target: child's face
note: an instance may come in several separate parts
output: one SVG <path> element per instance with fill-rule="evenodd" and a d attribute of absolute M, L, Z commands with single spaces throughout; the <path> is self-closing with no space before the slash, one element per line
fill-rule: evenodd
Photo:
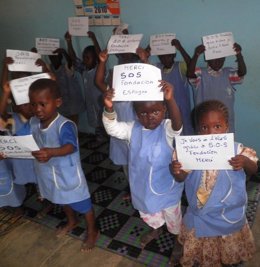
<path fill-rule="evenodd" d="M 83 55 L 83 62 L 87 69 L 91 69 L 95 67 L 96 65 L 95 57 L 94 56 L 92 52 L 84 52 Z"/>
<path fill-rule="evenodd" d="M 220 134 L 228 132 L 228 124 L 226 121 L 226 119 L 222 113 L 223 112 L 215 111 L 210 111 L 202 116 L 199 121 L 198 130 L 198 134 L 204 135 L 209 134 Z"/>
<path fill-rule="evenodd" d="M 53 95 L 50 92 L 48 88 L 46 88 L 46 89 L 34 92 L 30 92 L 29 94 L 30 102 L 34 115 L 40 120 L 44 127 L 46 127 L 54 120 L 57 115 L 57 109 L 61 104 L 62 103 L 61 98 L 59 98 L 55 99 Z"/>
<path fill-rule="evenodd" d="M 223 66 L 225 61 L 225 58 L 220 58 L 216 59 L 210 60 L 207 61 L 209 66 L 215 71 L 216 71 L 220 70 Z"/>
<path fill-rule="evenodd" d="M 16 108 L 17 112 L 18 112 L 23 115 L 26 119 L 30 119 L 33 115 L 33 113 L 32 108 L 30 103 L 26 103 L 28 104 L 24 104 L 16 106 Z"/>
<path fill-rule="evenodd" d="M 166 108 L 163 103 L 163 102 L 141 102 L 136 105 L 136 106 L 135 110 L 139 120 L 142 125 L 147 129 L 153 130 L 153 129 L 157 128 L 165 117 Z"/>
<path fill-rule="evenodd" d="M 176 55 L 177 54 L 169 54 L 165 55 L 160 55 L 158 56 L 161 63 L 166 68 L 171 68 L 174 63 L 174 59 Z"/>

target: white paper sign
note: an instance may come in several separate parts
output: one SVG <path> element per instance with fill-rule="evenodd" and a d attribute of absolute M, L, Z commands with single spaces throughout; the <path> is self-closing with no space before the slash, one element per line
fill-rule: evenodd
<path fill-rule="evenodd" d="M 14 61 L 14 63 L 12 64 L 8 64 L 8 70 L 11 71 L 16 71 L 35 72 L 42 72 L 42 67 L 40 66 L 35 65 L 36 60 L 42 57 L 41 56 L 40 54 L 27 51 L 16 50 L 12 50 L 8 49 L 7 51 L 6 49 L 6 55 L 7 57 L 11 57 Z"/>
<path fill-rule="evenodd" d="M 208 60 L 225 57 L 235 55 L 236 53 L 233 48 L 234 42 L 234 40 L 232 32 L 223 32 L 225 33 L 220 33 L 212 35 L 210 35 L 202 37 L 203 43 L 205 47 L 205 59 Z"/>
<path fill-rule="evenodd" d="M 108 50 L 108 54 L 127 53 L 136 53 L 136 50 L 139 46 L 141 40 L 143 36 L 143 34 L 125 34 L 123 35 L 112 35 L 109 40 L 107 48 Z"/>
<path fill-rule="evenodd" d="M 85 36 L 89 35 L 87 33 L 89 30 L 89 21 L 88 17 L 69 17 L 68 19 L 68 23 L 69 33 L 73 36 Z"/>
<path fill-rule="evenodd" d="M 226 133 L 224 134 L 203 135 L 183 136 L 176 136 L 175 138 L 177 154 L 178 161 L 182 163 L 183 169 L 192 170 L 217 170 L 232 169 L 232 167 L 228 162 L 234 155 L 234 133 Z"/>
<path fill-rule="evenodd" d="M 22 78 L 16 79 L 10 81 L 10 85 L 11 89 L 16 105 L 20 105 L 24 104 L 29 103 L 29 98 L 28 93 L 30 85 L 36 80 L 44 78 L 50 78 L 50 76 L 46 73 L 40 73 L 42 74 L 38 74 Z"/>
<path fill-rule="evenodd" d="M 6 157 L 11 158 L 26 158 L 30 159 L 31 158 L 35 158 L 31 155 L 31 151 L 35 151 L 39 150 L 39 148 L 36 143 L 32 135 L 27 135 L 25 136 L 0 136 L 0 151 L 2 154 L 3 152 Z"/>
<path fill-rule="evenodd" d="M 44 55 L 54 55 L 53 52 L 55 50 L 60 47 L 60 40 L 55 38 L 35 38 L 36 48 L 39 54 Z"/>
<path fill-rule="evenodd" d="M 176 39 L 176 34 L 170 33 L 166 33 L 164 34 L 159 34 L 150 36 L 150 43 L 151 51 L 151 55 L 158 55 L 175 54 L 176 52 L 176 47 L 171 45 L 171 41 L 174 39 Z"/>
<path fill-rule="evenodd" d="M 149 64 L 137 63 L 131 64 L 125 64 L 114 66 L 113 73 L 113 87 L 115 90 L 115 96 L 113 100 L 118 101 L 163 101 L 163 93 L 159 85 L 159 80 L 161 80 L 161 73 L 160 69 L 154 66 Z"/>
<path fill-rule="evenodd" d="M 117 28 L 116 26 L 115 33 L 113 34 L 118 35 L 122 35 L 124 30 L 128 29 L 128 24 L 120 24 Z"/>

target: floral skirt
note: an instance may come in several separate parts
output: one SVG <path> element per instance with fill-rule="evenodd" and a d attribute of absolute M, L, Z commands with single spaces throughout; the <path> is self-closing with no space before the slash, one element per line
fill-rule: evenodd
<path fill-rule="evenodd" d="M 210 237 L 196 238 L 194 229 L 189 230 L 182 224 L 181 232 L 179 236 L 179 241 L 183 246 L 183 256 L 180 262 L 183 267 L 192 267 L 196 263 L 203 267 L 220 267 L 224 264 L 237 264 L 242 261 L 247 261 L 252 258 L 255 251 L 255 247 L 254 240 L 251 230 L 247 222 L 240 231 L 233 233 L 229 235 L 214 237 Z"/>

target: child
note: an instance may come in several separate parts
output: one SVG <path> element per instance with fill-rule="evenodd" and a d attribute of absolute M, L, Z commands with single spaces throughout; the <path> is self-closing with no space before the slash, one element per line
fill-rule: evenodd
<path fill-rule="evenodd" d="M 128 145 L 125 140 L 121 140 L 115 137 L 111 136 L 110 141 L 110 147 L 109 156 L 115 165 L 122 165 L 124 173 L 128 180 Z M 105 80 L 106 63 L 108 59 L 108 54 L 106 49 L 99 54 L 99 62 L 96 75 L 96 83 L 99 89 L 104 93 L 106 93 L 107 89 L 112 86 L 112 73 L 110 73 L 109 81 L 107 83 Z M 114 108 L 117 113 L 118 121 L 130 122 L 136 120 L 136 115 L 133 108 L 132 102 L 128 101 L 118 101 L 114 104 Z M 120 54 L 123 61 L 123 63 L 133 63 L 135 58 L 131 57 L 132 53 L 127 53 L 123 54 Z M 125 197 L 128 198 L 128 196 Z M 131 60 L 129 61 L 126 60 Z"/>
<path fill-rule="evenodd" d="M 81 167 L 77 137 L 77 129 L 74 123 L 59 114 L 57 110 L 61 104 L 61 96 L 56 82 L 49 79 L 39 79 L 32 83 L 29 89 L 29 99 L 35 115 L 30 121 L 31 131 L 40 149 L 31 153 L 36 158 L 35 167 L 38 183 L 41 195 L 53 203 L 63 205 L 64 211 L 68 220 L 66 225 L 58 230 L 58 235 L 66 234 L 78 225 L 78 221 L 75 215 L 74 211 L 84 214 L 87 225 L 87 237 L 83 242 L 81 250 L 89 250 L 93 248 L 98 237 L 98 231 L 95 225 L 94 213 L 86 180 Z"/>
<path fill-rule="evenodd" d="M 55 75 L 61 91 L 62 99 L 62 104 L 59 109 L 59 111 L 63 116 L 67 117 L 73 121 L 78 125 L 79 114 L 84 111 L 85 108 L 83 94 L 83 86 L 82 79 L 80 73 L 74 71 L 72 64 L 72 60 L 69 56 L 65 49 L 59 48 L 52 52 L 56 55 L 50 55 L 49 58 L 51 62 L 51 66 L 52 70 Z M 62 61 L 64 57 L 66 60 L 66 65 Z"/>
<path fill-rule="evenodd" d="M 196 47 L 194 55 L 190 62 L 187 73 L 187 77 L 188 77 L 191 83 L 194 88 L 195 101 L 195 106 L 204 101 L 209 100 L 215 99 L 220 101 L 224 103 L 227 107 L 229 111 L 229 132 L 235 132 L 234 104 L 235 98 L 235 90 L 233 86 L 242 83 L 243 78 L 246 74 L 246 67 L 241 51 L 242 50 L 239 44 L 234 43 L 234 49 L 236 53 L 238 68 L 237 70 L 230 67 L 226 67 L 222 68 L 225 62 L 225 58 L 219 58 L 207 61 L 208 65 L 207 68 L 197 68 L 195 69 L 198 58 L 205 50 L 205 45 L 200 45 Z"/>
<path fill-rule="evenodd" d="M 172 145 L 174 137 L 180 134 L 182 129 L 181 115 L 173 95 L 173 89 L 171 85 L 164 81 L 160 81 L 160 85 L 164 93 L 164 101 L 144 101 L 134 102 L 134 108 L 139 121 L 125 122 L 118 122 L 112 99 L 113 95 L 113 89 L 109 89 L 105 94 L 104 99 L 105 109 L 103 113 L 103 123 L 108 134 L 117 138 L 127 141 L 129 148 L 129 157 L 128 161 L 129 171 L 129 182 L 130 186 L 132 203 L 135 209 L 139 211 L 141 217 L 153 230 L 147 234 L 141 237 L 141 246 L 143 247 L 154 238 L 158 237 L 160 230 L 158 229 L 166 223 L 169 232 L 176 235 L 179 233 L 181 221 L 181 214 L 180 201 L 183 189 L 183 183 L 177 183 L 172 178 L 169 169 L 169 162 L 171 162 L 172 153 L 173 149 Z M 170 119 L 165 119 L 166 108 L 169 113 Z"/>
<path fill-rule="evenodd" d="M 94 45 L 87 46 L 83 51 L 82 56 L 82 62 L 76 56 L 72 44 L 71 35 L 67 32 L 65 36 L 67 43 L 68 49 L 70 53 L 74 58 L 73 62 L 76 69 L 78 71 L 82 74 L 83 82 L 84 86 L 85 102 L 87 112 L 87 116 L 89 125 L 95 129 L 96 141 L 101 141 L 105 138 L 104 131 L 102 123 L 102 109 L 103 107 L 102 94 L 95 84 L 95 77 L 97 68 L 98 60 L 98 53 L 100 52 L 100 48 L 95 35 L 93 32 L 89 31 L 88 35 L 91 39 L 93 41 Z"/>
<path fill-rule="evenodd" d="M 160 62 L 157 66 L 161 69 L 162 75 L 162 79 L 174 85 L 174 92 L 175 98 L 180 110 L 182 116 L 183 126 L 183 130 L 182 135 L 188 135 L 193 134 L 193 130 L 191 120 L 191 110 L 190 95 L 190 91 L 189 84 L 186 77 L 187 66 L 188 66 L 190 61 L 190 57 L 184 49 L 178 39 L 172 39 L 172 43 L 181 54 L 185 62 L 179 62 L 175 61 L 176 54 L 167 54 L 158 56 Z"/>
<path fill-rule="evenodd" d="M 235 156 L 228 161 L 234 170 L 212 170 L 200 171 L 196 170 L 189 172 L 182 169 L 181 163 L 176 160 L 172 162 L 172 172 L 176 180 L 182 181 L 185 180 L 185 189 L 189 205 L 183 219 L 183 226 L 179 237 L 179 241 L 183 246 L 184 255 L 180 262 L 183 267 L 192 267 L 196 262 L 200 266 L 212 266 L 216 267 L 227 266 L 249 260 L 252 256 L 255 250 L 253 237 L 247 221 L 245 211 L 247 203 L 246 182 L 246 175 L 250 175 L 255 173 L 257 169 L 256 163 L 257 159 L 255 151 L 251 149 L 244 147 L 240 143 L 235 143 Z M 197 124 L 197 130 L 199 134 L 220 134 L 228 132 L 228 109 L 224 104 L 216 100 L 211 100 L 202 103 L 196 107 L 195 120 Z"/>

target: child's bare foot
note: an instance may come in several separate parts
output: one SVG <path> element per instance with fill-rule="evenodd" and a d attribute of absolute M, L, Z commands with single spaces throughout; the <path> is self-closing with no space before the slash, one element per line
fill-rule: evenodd
<path fill-rule="evenodd" d="M 159 237 L 162 232 L 162 228 L 157 228 L 159 229 L 153 229 L 147 233 L 142 236 L 140 240 L 141 242 L 141 247 L 143 248 L 151 241 L 156 238 L 160 238 Z"/>
<path fill-rule="evenodd" d="M 87 252 L 92 250 L 95 246 L 95 244 L 98 238 L 99 238 L 100 232 L 97 230 L 93 231 L 90 232 L 92 233 L 88 233 L 87 237 L 83 242 L 81 246 L 81 252 Z"/>
<path fill-rule="evenodd" d="M 67 234 L 71 231 L 78 225 L 78 221 L 73 222 L 75 223 L 68 223 L 63 226 L 59 227 L 56 232 L 56 236 L 59 237 L 61 237 Z"/>

